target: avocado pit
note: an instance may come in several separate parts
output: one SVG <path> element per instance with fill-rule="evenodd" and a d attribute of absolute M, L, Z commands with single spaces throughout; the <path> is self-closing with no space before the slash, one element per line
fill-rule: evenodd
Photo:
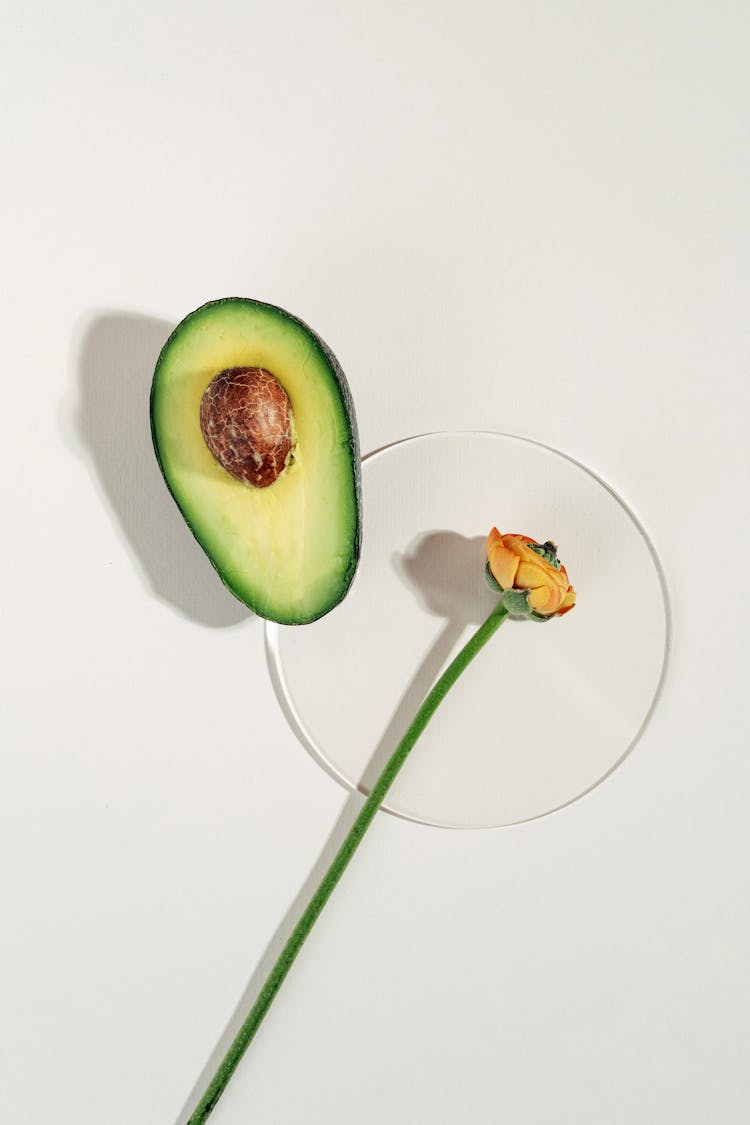
<path fill-rule="evenodd" d="M 256 367 L 234 367 L 220 372 L 209 383 L 202 397 L 200 408 L 200 426 L 206 444 L 217 462 L 236 479 L 257 488 L 264 488 L 274 483 L 293 459 L 294 431 L 290 399 L 281 384 L 270 371 Z"/>

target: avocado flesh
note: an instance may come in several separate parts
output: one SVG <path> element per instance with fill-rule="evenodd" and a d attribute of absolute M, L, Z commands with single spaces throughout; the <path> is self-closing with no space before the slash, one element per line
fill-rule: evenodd
<path fill-rule="evenodd" d="M 351 397 L 342 371 L 329 349 L 306 325 L 281 309 L 249 299 L 231 298 L 203 305 L 178 325 L 159 356 L 152 387 L 151 418 L 155 449 L 165 480 L 185 519 L 228 588 L 257 614 L 281 623 L 298 624 L 313 621 L 333 608 L 346 594 L 357 566 L 360 538 L 359 450 Z M 200 429 L 200 404 L 205 389 L 218 372 L 240 366 L 265 368 L 274 375 L 291 399 L 295 442 L 292 462 L 271 486 L 257 489 L 234 478 L 219 465 L 207 447 Z"/>

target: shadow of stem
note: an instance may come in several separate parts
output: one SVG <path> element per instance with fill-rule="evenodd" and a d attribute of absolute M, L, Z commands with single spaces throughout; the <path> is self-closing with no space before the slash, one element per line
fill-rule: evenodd
<path fill-rule="evenodd" d="M 189 1095 L 174 1125 L 186 1125 L 193 1109 L 208 1085 L 232 1043 L 292 932 L 354 823 L 366 798 L 431 687 L 441 672 L 466 626 L 481 623 L 496 600 L 483 581 L 484 538 L 469 539 L 451 532 L 432 532 L 418 537 L 405 553 L 393 557 L 393 568 L 430 614 L 444 619 L 444 624 L 411 679 L 369 760 L 355 791 L 351 792 L 316 862 L 270 941 L 221 1037 Z M 315 759 L 332 772 L 299 724 L 273 662 L 269 662 L 272 679 L 282 710 L 295 733 Z"/>

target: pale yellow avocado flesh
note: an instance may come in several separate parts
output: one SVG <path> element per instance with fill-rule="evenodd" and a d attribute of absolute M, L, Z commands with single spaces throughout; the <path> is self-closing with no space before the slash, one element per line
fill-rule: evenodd
<path fill-rule="evenodd" d="M 309 328 L 280 309 L 238 297 L 211 303 L 191 314 L 176 328 L 158 360 L 152 391 L 152 427 L 157 454 L 165 479 L 187 522 L 231 592 L 260 615 L 284 623 L 303 623 L 321 616 L 341 600 L 352 580 L 359 552 L 359 460 L 356 427 L 348 388 L 335 358 Z M 272 485 L 257 489 L 232 477 L 217 463 L 205 443 L 200 426 L 200 403 L 207 385 L 218 372 L 236 366 L 263 367 L 272 373 L 286 390 L 291 403 L 296 443 L 292 463 Z"/>

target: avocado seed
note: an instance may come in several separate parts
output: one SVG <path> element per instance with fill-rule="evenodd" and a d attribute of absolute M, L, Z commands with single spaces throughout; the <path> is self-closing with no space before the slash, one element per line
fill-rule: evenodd
<path fill-rule="evenodd" d="M 214 457 L 223 468 L 235 478 L 255 487 L 263 488 L 273 484 L 291 461 L 294 442 L 291 404 L 288 395 L 275 376 L 264 368 L 250 367 L 235 367 L 220 372 L 209 383 L 202 397 L 200 408 L 200 425 L 205 442 Z"/>

